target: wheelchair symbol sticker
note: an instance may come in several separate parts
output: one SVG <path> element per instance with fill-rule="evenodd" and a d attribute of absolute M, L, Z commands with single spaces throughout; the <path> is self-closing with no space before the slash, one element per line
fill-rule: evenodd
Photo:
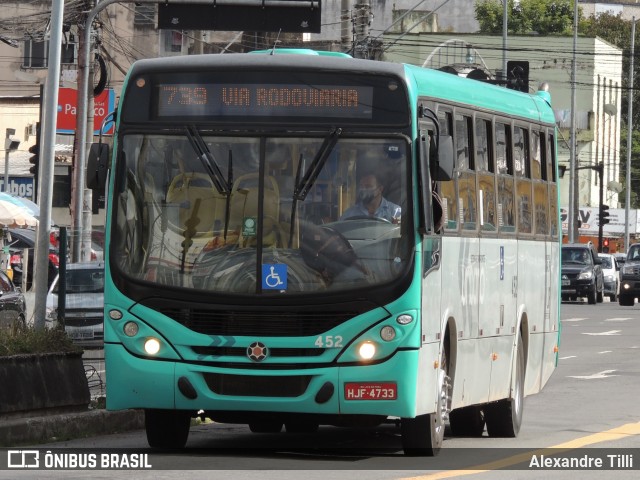
<path fill-rule="evenodd" d="M 262 264 L 262 288 L 265 290 L 287 290 L 287 264 Z"/>

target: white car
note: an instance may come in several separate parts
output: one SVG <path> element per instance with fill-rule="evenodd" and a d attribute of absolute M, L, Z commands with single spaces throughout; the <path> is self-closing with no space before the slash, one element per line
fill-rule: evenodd
<path fill-rule="evenodd" d="M 604 279 L 604 295 L 609 297 L 611 302 L 617 301 L 619 290 L 619 267 L 615 257 L 611 254 L 599 253 L 598 256 L 602 261 L 602 268 Z"/>
<path fill-rule="evenodd" d="M 74 342 L 83 346 L 101 346 L 104 338 L 103 326 L 104 318 L 104 262 L 73 263 L 66 266 L 66 274 L 64 319 L 65 329 L 68 335 Z M 60 277 L 58 274 L 51 286 L 47 296 L 46 309 L 46 323 L 48 327 L 54 327 L 58 322 L 58 303 L 61 286 Z"/>

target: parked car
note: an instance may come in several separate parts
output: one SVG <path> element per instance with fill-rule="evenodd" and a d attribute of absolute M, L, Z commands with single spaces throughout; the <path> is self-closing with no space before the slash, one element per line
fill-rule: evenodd
<path fill-rule="evenodd" d="M 24 295 L 20 289 L 16 287 L 4 271 L 0 271 L 0 329 L 9 328 L 15 325 L 20 325 L 25 326 L 27 314 L 26 311 L 26 303 Z"/>
<path fill-rule="evenodd" d="M 103 326 L 104 316 L 104 262 L 87 262 L 85 263 L 73 263 L 66 266 L 65 306 L 63 317 L 66 333 L 76 343 L 86 347 L 102 345 L 104 336 Z M 46 308 L 46 318 L 47 326 L 52 327 L 57 325 L 59 316 L 58 305 L 59 298 L 62 293 L 62 285 L 58 274 L 52 284 L 47 297 Z"/>
<path fill-rule="evenodd" d="M 599 257 L 592 243 L 575 243 L 562 245 L 561 282 L 561 294 L 563 300 L 575 300 L 580 297 L 587 297 L 589 304 L 595 304 L 603 301 L 604 289 L 604 278 L 601 265 L 602 261 Z"/>
<path fill-rule="evenodd" d="M 608 296 L 611 302 L 617 301 L 619 290 L 619 267 L 615 258 L 612 254 L 599 253 L 598 256 L 602 261 L 602 268 L 604 280 L 604 295 Z"/>
<path fill-rule="evenodd" d="M 633 306 L 636 298 L 640 298 L 640 244 L 634 244 L 629 247 L 625 261 L 620 270 L 620 285 L 619 304 L 622 306 Z"/>
<path fill-rule="evenodd" d="M 622 252 L 617 252 L 613 254 L 615 259 L 620 269 L 625 262 L 626 260 L 626 253 Z"/>
<path fill-rule="evenodd" d="M 35 260 L 36 231 L 31 229 L 11 228 L 9 232 L 11 236 L 11 240 L 9 246 L 11 257 L 11 264 L 13 271 L 13 280 L 16 285 L 21 286 L 23 273 L 23 255 L 24 249 L 28 249 L 28 266 L 26 287 L 26 291 L 30 290 L 32 285 Z M 51 245 L 49 247 L 48 270 L 48 285 L 50 286 L 56 276 L 58 271 L 59 262 L 58 249 Z"/>

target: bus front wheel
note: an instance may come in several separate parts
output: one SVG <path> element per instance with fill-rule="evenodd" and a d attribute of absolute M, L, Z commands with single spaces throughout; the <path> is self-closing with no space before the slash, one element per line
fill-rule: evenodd
<path fill-rule="evenodd" d="M 188 438 L 191 420 L 191 416 L 189 412 L 173 410 L 167 410 L 145 409 L 145 427 L 148 443 L 151 448 L 166 449 L 180 449 L 185 447 Z"/>
<path fill-rule="evenodd" d="M 420 415 L 414 418 L 402 418 L 401 423 L 401 435 L 403 448 L 405 455 L 414 456 L 433 456 L 438 455 L 444 439 L 445 423 L 448 419 L 451 395 L 451 380 L 448 374 L 448 365 L 446 353 L 443 353 L 441 367 L 438 371 L 438 378 L 439 392 L 435 413 Z"/>
<path fill-rule="evenodd" d="M 517 353 L 516 376 L 514 384 L 512 398 L 503 400 L 486 405 L 484 410 L 487 432 L 490 437 L 517 437 L 521 426 L 523 414 L 524 392 L 525 361 L 522 338 L 520 336 Z"/>

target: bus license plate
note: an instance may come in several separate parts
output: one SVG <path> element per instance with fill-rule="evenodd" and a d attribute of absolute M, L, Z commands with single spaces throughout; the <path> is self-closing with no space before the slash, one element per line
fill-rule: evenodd
<path fill-rule="evenodd" d="M 562 280 L 562 286 L 569 286 L 570 284 L 570 280 Z"/>
<path fill-rule="evenodd" d="M 394 383 L 346 383 L 344 392 L 345 400 L 395 400 L 397 397 L 397 385 Z"/>

